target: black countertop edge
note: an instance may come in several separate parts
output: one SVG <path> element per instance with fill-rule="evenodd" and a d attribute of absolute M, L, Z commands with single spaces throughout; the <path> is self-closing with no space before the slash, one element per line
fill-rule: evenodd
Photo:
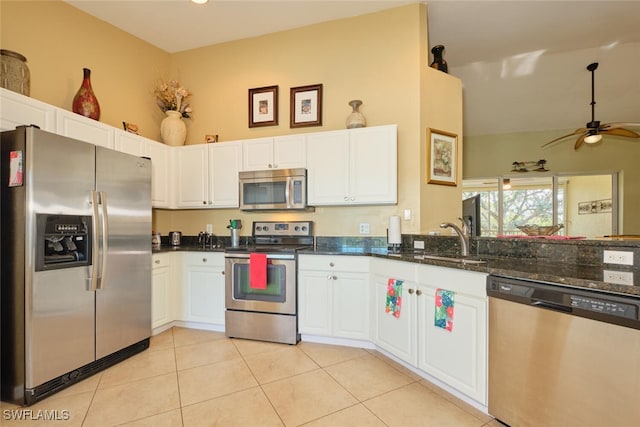
<path fill-rule="evenodd" d="M 311 255 L 369 256 L 379 258 L 446 267 L 535 281 L 570 287 L 580 288 L 640 298 L 640 274 L 632 268 L 626 268 L 622 266 L 612 266 L 557 263 L 538 260 L 512 257 L 473 256 L 469 259 L 479 259 L 486 262 L 482 264 L 476 264 L 430 259 L 421 259 L 420 253 L 411 252 L 391 253 L 383 249 L 376 249 L 372 252 L 355 247 L 338 250 L 311 249 L 299 251 L 298 254 Z M 214 252 L 225 253 L 225 247 L 213 248 L 204 248 L 200 246 L 185 245 L 174 247 L 167 245 L 152 249 L 152 253 L 189 252 Z M 630 272 L 634 273 L 634 285 L 621 285 L 609 283 L 603 280 L 604 270 Z"/>

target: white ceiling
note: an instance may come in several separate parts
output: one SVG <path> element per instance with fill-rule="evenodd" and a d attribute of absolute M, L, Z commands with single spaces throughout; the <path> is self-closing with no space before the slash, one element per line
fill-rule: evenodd
<path fill-rule="evenodd" d="M 576 90 L 576 94 L 568 94 L 565 109 L 580 109 L 580 121 L 576 123 L 573 117 L 562 120 L 563 114 L 535 123 L 544 113 L 546 96 L 539 97 L 540 103 L 532 108 L 539 113 L 533 117 L 514 114 L 509 118 L 509 108 L 498 118 L 486 108 L 472 107 L 485 96 L 482 79 L 464 78 L 469 72 L 490 63 L 499 64 L 527 55 L 552 55 L 581 50 L 610 48 L 627 43 L 640 43 L 640 0 L 616 1 L 612 0 L 590 1 L 577 0 L 559 1 L 535 1 L 517 0 L 487 1 L 435 0 L 426 2 L 428 6 L 429 41 L 431 45 L 442 44 L 446 46 L 445 56 L 451 73 L 461 78 L 465 89 L 465 135 L 540 129 L 565 129 L 581 127 L 590 119 L 589 101 L 585 104 L 583 95 L 590 99 L 590 82 L 588 72 L 584 69 L 591 60 L 565 64 L 574 70 L 567 75 L 555 76 L 549 69 L 537 80 L 523 79 L 521 85 L 538 86 L 543 92 L 550 77 L 570 84 L 569 78 L 587 78 Z M 206 5 L 196 5 L 187 0 L 64 0 L 69 4 L 171 53 L 234 40 L 251 37 L 336 19 L 369 13 L 414 2 L 402 0 L 210 0 Z M 613 121 L 640 121 L 640 88 L 636 72 L 634 81 L 619 83 L 638 91 L 628 101 L 616 99 L 615 106 L 609 105 Z M 512 93 L 520 91 L 512 86 L 519 83 L 512 81 L 507 85 L 490 86 L 492 98 L 501 99 L 500 88 L 505 86 Z M 484 67 L 486 73 L 504 73 L 503 67 Z M 640 52 L 636 50 L 631 54 L 638 54 L 631 66 L 638 67 Z M 491 122 L 511 123 L 506 127 L 492 127 Z M 556 84 L 551 86 L 555 96 L 559 96 Z M 471 115 L 474 120 L 466 120 Z"/>

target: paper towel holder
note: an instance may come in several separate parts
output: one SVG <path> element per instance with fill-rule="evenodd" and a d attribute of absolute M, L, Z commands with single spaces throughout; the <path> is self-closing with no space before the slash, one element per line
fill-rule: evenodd
<path fill-rule="evenodd" d="M 389 216 L 389 225 L 387 229 L 388 252 L 393 253 L 401 253 L 402 240 L 400 228 L 400 216 L 396 215 Z"/>

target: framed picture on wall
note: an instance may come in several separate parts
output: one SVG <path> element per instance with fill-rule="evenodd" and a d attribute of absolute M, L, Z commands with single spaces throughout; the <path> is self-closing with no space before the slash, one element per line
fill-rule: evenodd
<path fill-rule="evenodd" d="M 322 126 L 322 84 L 314 84 L 305 86 L 290 88 L 290 128 L 317 126 Z"/>
<path fill-rule="evenodd" d="M 445 185 L 456 186 L 457 168 L 457 135 L 455 134 L 434 129 L 427 128 L 427 183 Z"/>
<path fill-rule="evenodd" d="M 272 86 L 249 89 L 249 127 L 271 126 L 278 125 L 278 85 Z"/>

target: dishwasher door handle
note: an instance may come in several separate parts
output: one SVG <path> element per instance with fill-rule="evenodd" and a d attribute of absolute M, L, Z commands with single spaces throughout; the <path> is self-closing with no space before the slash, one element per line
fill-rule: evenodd
<path fill-rule="evenodd" d="M 545 308 L 556 311 L 566 313 L 571 313 L 573 308 L 545 301 L 535 300 L 533 300 L 530 305 L 536 307 Z"/>

